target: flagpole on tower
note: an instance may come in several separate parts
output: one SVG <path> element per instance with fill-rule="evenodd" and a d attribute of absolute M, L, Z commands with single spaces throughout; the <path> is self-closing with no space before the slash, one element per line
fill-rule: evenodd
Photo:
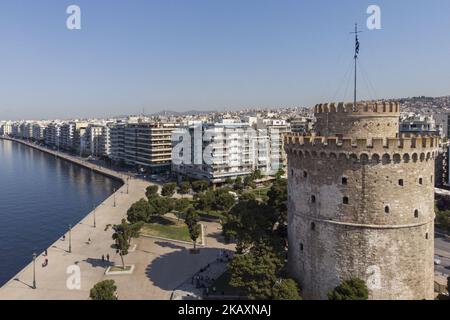
<path fill-rule="evenodd" d="M 359 41 L 358 34 L 362 32 L 363 31 L 358 31 L 358 25 L 359 24 L 355 23 L 355 31 L 351 33 L 355 34 L 355 46 L 354 65 L 354 103 L 353 107 L 355 111 L 356 110 L 357 96 L 357 62 L 359 51 L 360 44 Z"/>

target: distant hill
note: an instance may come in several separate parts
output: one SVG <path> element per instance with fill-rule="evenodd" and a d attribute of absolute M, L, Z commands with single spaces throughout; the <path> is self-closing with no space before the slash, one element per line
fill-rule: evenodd
<path fill-rule="evenodd" d="M 213 113 L 218 111 L 208 110 L 203 111 L 197 110 L 192 110 L 179 112 L 175 111 L 168 110 L 164 110 L 159 112 L 151 114 L 151 116 L 193 116 L 207 114 Z"/>

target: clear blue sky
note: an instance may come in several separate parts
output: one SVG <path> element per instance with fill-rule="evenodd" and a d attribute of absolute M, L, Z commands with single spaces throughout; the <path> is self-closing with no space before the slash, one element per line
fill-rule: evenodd
<path fill-rule="evenodd" d="M 246 106 L 308 106 L 332 100 L 352 100 L 351 88 L 345 93 L 347 80 L 343 81 L 353 55 L 353 38 L 349 33 L 356 21 L 365 29 L 361 37 L 361 63 L 375 90 L 369 90 L 362 80 L 359 99 L 384 98 L 422 95 L 437 96 L 450 94 L 450 1 L 389 0 L 383 1 L 346 0 L 77 0 L 0 0 L 0 119 L 12 119 L 86 117 L 140 113 L 144 107 L 147 113 L 168 109 L 177 111 L 195 109 L 203 110 L 234 109 Z M 72 3 L 82 8 L 82 31 L 66 30 L 66 8 Z M 366 10 L 369 4 L 378 4 L 382 11 L 382 30 L 370 31 L 365 28 L 367 15 Z"/>

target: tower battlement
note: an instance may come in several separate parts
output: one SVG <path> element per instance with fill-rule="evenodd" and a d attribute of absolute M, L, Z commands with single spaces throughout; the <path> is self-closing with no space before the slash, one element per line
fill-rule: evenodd
<path fill-rule="evenodd" d="M 290 134 L 285 136 L 285 143 L 286 149 L 294 149 L 300 146 L 304 149 L 328 150 L 355 151 L 364 151 L 369 149 L 378 152 L 413 152 L 422 151 L 427 152 L 436 151 L 439 143 L 439 137 L 423 136 L 408 136 L 404 135 L 399 138 L 350 138 L 303 136 Z"/>
<path fill-rule="evenodd" d="M 378 101 L 374 102 L 358 102 L 355 109 L 352 103 L 331 103 L 317 104 L 314 109 L 314 112 L 316 115 L 332 113 L 343 113 L 349 115 L 366 115 L 373 114 L 377 116 L 399 116 L 400 112 L 400 107 L 399 103 L 395 102 L 383 101 Z"/>

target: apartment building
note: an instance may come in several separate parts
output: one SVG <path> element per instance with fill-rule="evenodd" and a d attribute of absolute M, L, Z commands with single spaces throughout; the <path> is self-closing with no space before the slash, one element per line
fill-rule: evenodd
<path fill-rule="evenodd" d="M 173 123 L 147 122 L 139 122 L 137 123 L 129 123 L 122 125 L 111 125 L 109 129 L 110 131 L 110 149 L 111 151 L 110 158 L 116 162 L 120 162 L 138 169 L 142 172 L 154 173 L 166 171 L 170 169 L 172 144 L 171 135 L 177 125 Z"/>
<path fill-rule="evenodd" d="M 37 122 L 32 125 L 32 138 L 34 141 L 43 142 L 45 138 L 44 137 L 44 132 L 46 127 L 44 124 Z"/>
<path fill-rule="evenodd" d="M 120 122 L 121 123 L 114 123 L 108 124 L 109 132 L 110 147 L 109 158 L 116 164 L 120 165 L 125 163 L 125 129 L 128 124 Z"/>
<path fill-rule="evenodd" d="M 51 147 L 58 148 L 59 150 L 60 144 L 61 123 L 57 122 L 50 122 L 46 127 L 44 131 L 44 140 L 46 145 Z"/>
<path fill-rule="evenodd" d="M 84 130 L 81 130 L 82 134 L 80 140 L 81 154 L 85 156 L 93 156 L 99 158 L 108 156 L 110 147 L 109 142 L 109 127 L 105 124 L 88 124 Z"/>
<path fill-rule="evenodd" d="M 221 120 L 220 122 L 212 123 L 194 122 L 189 125 L 177 129 L 173 134 L 173 153 L 172 172 L 177 174 L 179 181 L 185 177 L 196 179 L 206 179 L 213 183 L 222 183 L 228 178 L 234 179 L 240 176 L 245 176 L 250 174 L 256 169 L 262 169 L 267 168 L 267 152 L 268 137 L 265 135 L 261 135 L 247 123 L 230 120 Z"/>

